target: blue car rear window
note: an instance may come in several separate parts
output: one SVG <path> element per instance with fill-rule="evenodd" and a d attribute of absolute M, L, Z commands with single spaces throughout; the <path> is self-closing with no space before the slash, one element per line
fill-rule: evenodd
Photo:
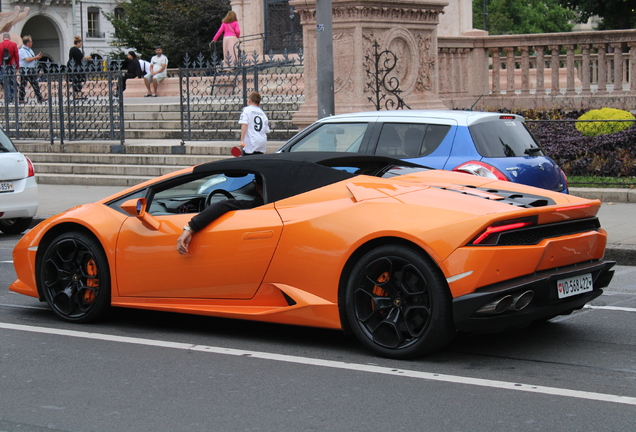
<path fill-rule="evenodd" d="M 542 150 L 533 138 L 523 122 L 517 120 L 503 119 L 496 119 L 498 120 L 478 123 L 469 127 L 470 132 L 475 144 L 477 150 L 481 156 L 488 158 L 519 157 L 538 156 L 545 156 Z"/>

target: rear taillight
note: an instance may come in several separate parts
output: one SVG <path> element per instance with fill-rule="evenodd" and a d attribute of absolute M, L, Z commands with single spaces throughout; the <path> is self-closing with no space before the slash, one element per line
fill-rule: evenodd
<path fill-rule="evenodd" d="M 28 176 L 26 177 L 31 177 L 35 175 L 34 167 L 31 161 L 28 157 L 25 157 L 28 165 Z"/>
<path fill-rule="evenodd" d="M 500 234 L 503 232 L 524 228 L 536 225 L 538 220 L 539 219 L 535 216 L 534 216 L 520 218 L 496 222 L 489 226 L 469 243 L 473 245 L 492 245 L 497 244 L 497 240 Z"/>
<path fill-rule="evenodd" d="M 563 170 L 561 169 L 559 170 L 561 171 L 565 184 L 565 189 L 568 189 L 568 183 L 567 176 Z"/>
<path fill-rule="evenodd" d="M 452 171 L 458 172 L 462 172 L 478 176 L 500 180 L 509 181 L 509 180 L 501 171 L 494 167 L 490 165 L 483 162 L 477 161 L 468 161 L 452 169 Z"/>

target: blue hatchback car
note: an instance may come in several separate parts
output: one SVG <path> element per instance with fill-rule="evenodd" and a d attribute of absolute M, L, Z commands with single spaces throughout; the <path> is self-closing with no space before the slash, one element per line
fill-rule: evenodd
<path fill-rule="evenodd" d="M 463 172 L 486 177 L 514 182 L 566 193 L 568 192 L 567 180 L 563 172 L 552 159 L 548 157 L 526 128 L 524 118 L 519 115 L 468 111 L 403 110 L 368 112 L 338 115 L 323 118 L 300 132 L 280 148 L 278 152 L 315 151 L 331 151 L 354 152 L 389 156 L 410 161 L 433 168 Z"/>

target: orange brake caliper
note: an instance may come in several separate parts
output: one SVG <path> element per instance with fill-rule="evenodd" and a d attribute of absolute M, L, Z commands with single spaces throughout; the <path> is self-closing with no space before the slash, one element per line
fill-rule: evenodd
<path fill-rule="evenodd" d="M 94 260 L 92 259 L 86 264 L 86 273 L 90 276 L 97 276 L 98 271 Z M 86 290 L 84 294 L 84 300 L 87 304 L 92 303 L 95 299 L 95 295 L 94 291 Z M 90 287 L 97 288 L 99 285 L 99 280 L 95 278 L 90 278 L 86 280 L 86 285 Z"/>
<path fill-rule="evenodd" d="M 382 297 L 388 297 L 388 294 L 384 289 L 377 285 L 374 285 L 374 287 L 372 291 L 375 295 Z M 384 272 L 378 277 L 377 282 L 382 283 L 383 283 L 389 280 L 389 274 L 388 272 Z"/>

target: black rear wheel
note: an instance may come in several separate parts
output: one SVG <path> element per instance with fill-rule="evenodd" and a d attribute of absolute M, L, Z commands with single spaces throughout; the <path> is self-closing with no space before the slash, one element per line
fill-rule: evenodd
<path fill-rule="evenodd" d="M 0 230 L 6 234 L 19 234 L 23 232 L 30 227 L 32 222 L 33 218 L 17 218 L 13 219 L 4 219 L 0 220 Z"/>
<path fill-rule="evenodd" d="M 417 357 L 441 349 L 453 339 L 454 327 L 452 323 L 451 300 L 449 290 L 445 280 L 439 270 L 427 255 L 413 247 L 386 245 L 372 250 L 362 257 L 353 268 L 346 286 L 345 303 L 347 318 L 353 332 L 364 346 L 385 357 L 403 359 Z"/>
<path fill-rule="evenodd" d="M 65 321 L 74 322 L 88 322 L 96 320 L 104 315 L 110 307 L 111 288 L 109 268 L 107 258 L 100 244 L 93 238 L 83 233 L 71 232 L 59 236 L 48 246 L 40 263 L 38 283 L 47 302 L 56 314 Z"/>

